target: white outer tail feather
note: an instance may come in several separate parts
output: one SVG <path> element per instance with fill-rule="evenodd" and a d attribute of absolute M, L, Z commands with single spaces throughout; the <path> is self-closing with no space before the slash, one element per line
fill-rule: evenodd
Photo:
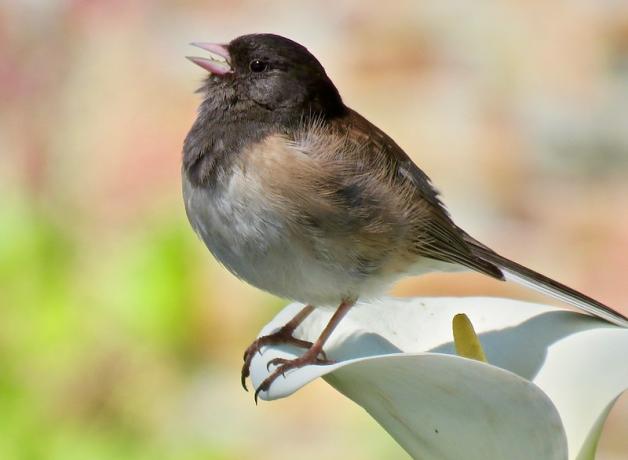
<path fill-rule="evenodd" d="M 509 269 L 505 267 L 500 267 L 507 281 L 512 281 L 537 291 L 555 298 L 581 309 L 593 315 L 604 319 L 609 322 L 619 326 L 628 328 L 628 321 L 616 316 L 605 310 L 601 309 L 596 306 L 574 297 L 566 293 L 534 280 L 526 277 L 521 274 Z"/>

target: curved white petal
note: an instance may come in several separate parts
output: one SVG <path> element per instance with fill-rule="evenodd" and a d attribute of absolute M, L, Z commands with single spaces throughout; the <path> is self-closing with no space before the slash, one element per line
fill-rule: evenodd
<path fill-rule="evenodd" d="M 341 368 L 327 376 L 328 382 L 371 414 L 413 458 L 448 460 L 475 460 L 498 459 L 521 460 L 537 459 L 550 460 L 567 460 L 567 443 L 559 415 L 549 398 L 535 385 L 507 371 L 475 361 L 454 356 L 429 353 L 394 355 L 363 359 Z"/>
<path fill-rule="evenodd" d="M 628 388 L 628 330 L 597 328 L 571 335 L 556 343 L 549 350 L 544 364 L 533 378 L 533 382 L 543 389 L 552 400 L 560 413 L 567 432 L 569 447 L 573 457 L 583 459 L 594 458 L 592 450 L 596 446 L 604 422 L 617 397 Z"/>
<path fill-rule="evenodd" d="M 428 352 L 411 359 L 422 360 L 434 353 L 438 359 L 455 354 L 450 322 L 456 313 L 467 313 L 480 339 L 490 364 L 513 372 L 533 382 L 549 395 L 560 414 L 566 432 L 571 458 L 576 458 L 594 445 L 606 413 L 618 395 L 628 387 L 628 361 L 624 356 L 628 346 L 628 330 L 614 326 L 592 317 L 556 308 L 504 299 L 488 298 L 419 298 L 410 300 L 390 299 L 357 305 L 340 324 L 325 347 L 328 357 L 338 362 L 330 366 L 311 366 L 291 372 L 275 381 L 268 394 L 261 393 L 262 399 L 273 399 L 286 396 L 317 377 L 334 372 L 326 378 L 350 397 L 367 408 L 384 427 L 390 431 L 390 421 L 382 419 L 353 393 L 365 391 L 360 382 L 371 380 L 365 376 L 347 378 L 356 369 L 366 369 L 402 359 L 390 354 Z M 268 375 L 264 364 L 276 356 L 297 356 L 301 350 L 273 346 L 253 360 L 252 379 L 255 387 Z M 316 310 L 296 332 L 297 336 L 310 340 L 315 339 L 331 315 L 331 310 Z M 294 303 L 284 309 L 260 334 L 268 333 L 286 323 L 303 306 Z M 425 375 L 407 375 L 414 386 L 428 384 L 422 391 L 439 390 Z M 510 373 L 481 363 L 474 363 L 480 373 L 485 372 L 498 382 L 501 375 Z M 468 362 L 458 357 L 447 361 L 449 367 L 456 367 L 459 361 Z M 398 388 L 379 387 L 378 391 L 388 395 Z M 355 358 L 390 355 L 386 358 L 360 360 Z M 400 435 L 391 432 L 405 448 Z M 552 424 L 550 415 L 543 423 Z M 377 382 L 381 375 L 375 375 L 372 380 Z M 469 372 L 464 364 L 460 369 Z"/>

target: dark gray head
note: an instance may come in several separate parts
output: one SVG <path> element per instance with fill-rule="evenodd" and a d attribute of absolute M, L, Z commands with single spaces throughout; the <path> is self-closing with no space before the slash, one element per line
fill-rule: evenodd
<path fill-rule="evenodd" d="M 227 107 L 231 110 L 243 110 L 252 111 L 259 117 L 267 116 L 273 120 L 298 117 L 302 114 L 314 114 L 326 117 L 332 117 L 341 113 L 345 110 L 338 92 L 318 60 L 303 46 L 289 39 L 274 34 L 252 34 L 238 37 L 226 45 L 195 43 L 194 45 L 225 58 L 223 62 L 201 58 L 189 58 L 211 73 L 201 91 L 205 92 L 210 105 L 216 104 L 216 110 Z"/>
<path fill-rule="evenodd" d="M 227 171 L 232 160 L 244 146 L 262 139 L 268 134 L 282 132 L 289 134 L 294 127 L 310 117 L 329 119 L 343 115 L 348 109 L 344 106 L 337 90 L 316 58 L 302 45 L 280 36 L 271 34 L 254 34 L 238 37 L 228 44 L 196 43 L 192 44 L 218 56 L 221 60 L 196 57 L 188 58 L 208 71 L 209 75 L 200 91 L 205 94 L 197 118 L 185 141 L 183 156 L 183 168 L 191 182 L 197 185 L 210 185 L 223 172 Z"/>

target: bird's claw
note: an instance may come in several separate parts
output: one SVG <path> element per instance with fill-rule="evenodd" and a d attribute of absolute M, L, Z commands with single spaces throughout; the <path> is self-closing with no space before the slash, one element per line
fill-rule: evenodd
<path fill-rule="evenodd" d="M 241 383 L 245 391 L 249 391 L 246 385 L 246 380 L 250 374 L 250 367 L 252 360 L 256 353 L 261 354 L 261 349 L 265 346 L 272 345 L 287 344 L 302 348 L 309 348 L 313 345 L 311 342 L 299 339 L 292 336 L 292 331 L 282 328 L 274 333 L 257 338 L 245 351 L 243 357 L 244 362 L 241 373 Z"/>
<path fill-rule="evenodd" d="M 282 367 L 287 364 L 294 360 L 283 358 L 275 358 L 268 361 L 266 365 L 267 371 L 270 371 L 270 367 L 273 366 L 278 367 Z M 327 360 L 325 353 L 321 351 L 319 354 L 323 356 L 323 358 L 317 358 L 315 362 L 308 364 L 323 365 L 333 364 L 335 362 L 332 360 Z M 282 372 L 283 376 L 285 372 Z M 284 369 L 287 370 L 289 369 Z"/>
<path fill-rule="evenodd" d="M 258 395 L 263 391 L 268 391 L 271 385 L 280 375 L 285 377 L 285 373 L 290 370 L 297 369 L 309 365 L 327 365 L 332 364 L 336 361 L 328 360 L 322 349 L 316 353 L 311 348 L 300 357 L 295 359 L 275 358 L 267 362 L 267 370 L 269 370 L 270 366 L 276 366 L 276 368 L 257 388 L 254 395 L 254 398 L 256 405 L 258 400 Z M 324 355 L 323 359 L 319 358 L 318 355 Z"/>

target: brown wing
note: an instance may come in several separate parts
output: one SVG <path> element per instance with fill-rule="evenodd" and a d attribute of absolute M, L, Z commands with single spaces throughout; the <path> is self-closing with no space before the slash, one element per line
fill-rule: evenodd
<path fill-rule="evenodd" d="M 406 217 L 414 221 L 412 226 L 415 232 L 414 239 L 414 251 L 419 255 L 441 261 L 462 265 L 502 280 L 504 275 L 497 266 L 474 255 L 470 246 L 466 240 L 469 236 L 454 224 L 439 198 L 437 190 L 433 187 L 429 178 L 389 136 L 353 110 L 349 110 L 348 115 L 333 121 L 334 129 L 345 133 L 349 141 L 359 146 L 355 151 L 355 155 L 376 168 L 388 171 L 385 178 L 391 194 L 395 194 L 413 202 L 413 206 L 404 210 L 410 214 Z"/>
<path fill-rule="evenodd" d="M 346 130 L 341 131 L 325 123 L 308 122 L 294 132 L 267 137 L 250 155 L 246 164 L 253 169 L 263 183 L 268 202 L 281 211 L 284 221 L 291 229 L 292 238 L 303 240 L 303 245 L 320 261 L 339 264 L 359 276 L 383 272 L 404 272 L 417 257 L 403 248 L 412 244 L 412 222 L 406 217 L 414 213 L 409 211 L 411 201 L 398 194 L 391 196 L 385 169 L 377 168 L 372 155 L 365 154 L 363 145 L 356 143 Z"/>
<path fill-rule="evenodd" d="M 298 209 L 315 209 L 325 229 L 325 242 L 329 235 L 339 235 L 341 228 L 350 240 L 340 241 L 336 255 L 346 251 L 347 247 L 359 247 L 359 257 L 379 261 L 376 265 L 391 270 L 390 265 L 402 265 L 416 259 L 417 255 L 468 267 L 498 279 L 514 281 L 555 297 L 616 324 L 626 327 L 628 319 L 618 312 L 579 292 L 499 255 L 467 234 L 453 223 L 426 174 L 420 170 L 392 139 L 357 113 L 350 110 L 346 116 L 305 129 L 296 135 L 294 143 L 305 146 L 303 152 L 312 158 L 314 167 L 303 180 L 308 183 L 312 199 L 310 205 Z"/>

